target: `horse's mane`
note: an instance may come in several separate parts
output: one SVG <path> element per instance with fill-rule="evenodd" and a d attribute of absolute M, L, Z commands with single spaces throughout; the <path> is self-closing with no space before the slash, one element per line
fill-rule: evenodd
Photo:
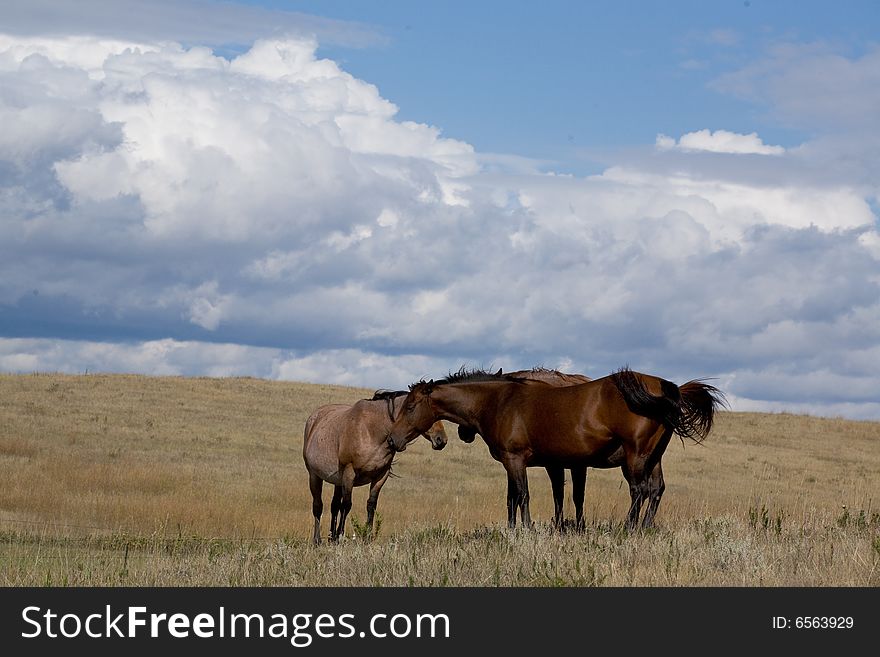
<path fill-rule="evenodd" d="M 370 401 L 386 400 L 391 400 L 403 395 L 407 395 L 407 391 L 400 390 L 396 391 L 381 389 L 376 391 Z"/>
<path fill-rule="evenodd" d="M 566 376 L 565 374 L 556 369 L 552 369 L 541 366 L 536 366 L 526 370 L 522 370 L 525 372 L 535 374 L 545 374 L 562 376 Z"/>
<path fill-rule="evenodd" d="M 457 372 L 451 372 L 445 377 L 441 379 L 433 380 L 433 385 L 439 385 L 457 383 L 481 382 L 490 381 L 523 382 L 524 379 L 506 374 L 500 370 L 493 372 L 480 368 L 473 368 L 469 369 L 464 365 Z M 420 383 L 426 383 L 424 378 L 409 388 Z"/>

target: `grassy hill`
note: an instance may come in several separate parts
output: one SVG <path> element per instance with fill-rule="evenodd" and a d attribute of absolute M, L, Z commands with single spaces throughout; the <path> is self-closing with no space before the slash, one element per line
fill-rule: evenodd
<path fill-rule="evenodd" d="M 549 530 L 553 504 L 545 471 L 530 468 L 531 510 L 539 526 L 533 531 L 506 530 L 506 474 L 481 441 L 463 445 L 449 424 L 450 444 L 439 453 L 419 438 L 399 458 L 379 501 L 380 533 L 373 543 L 357 538 L 357 525 L 364 520 L 367 487 L 356 488 L 348 538 L 339 546 L 310 547 L 311 499 L 301 454 L 303 424 L 318 404 L 353 401 L 371 395 L 373 390 L 240 378 L 222 379 L 112 375 L 33 375 L 0 375 L 0 585 L 685 585 L 734 585 L 877 586 L 880 579 L 880 423 L 777 414 L 721 413 L 709 438 L 702 446 L 672 440 L 663 461 L 667 487 L 654 531 L 629 535 L 621 529 L 630 499 L 620 471 L 589 470 L 586 501 L 587 532 L 558 535 Z M 327 535 L 330 487 L 326 485 L 323 535 Z"/>

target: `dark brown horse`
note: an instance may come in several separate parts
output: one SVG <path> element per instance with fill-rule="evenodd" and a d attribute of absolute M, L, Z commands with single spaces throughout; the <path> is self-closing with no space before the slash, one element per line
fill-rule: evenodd
<path fill-rule="evenodd" d="M 580 374 L 566 373 L 541 367 L 536 367 L 529 370 L 520 370 L 504 374 L 500 369 L 492 376 L 500 379 L 532 381 L 554 386 L 567 386 L 590 382 L 590 378 Z M 551 483 L 554 505 L 554 526 L 561 530 L 564 526 L 564 468 L 556 466 L 546 466 L 546 470 Z M 584 528 L 583 510 L 587 470 L 586 466 L 571 467 L 572 499 L 575 510 L 575 528 L 580 529 Z M 478 432 L 475 428 L 458 425 L 458 437 L 466 443 L 473 442 Z M 455 376 L 466 378 L 470 375 L 463 367 Z M 619 467 L 619 463 L 606 467 Z"/>
<path fill-rule="evenodd" d="M 555 370 L 538 367 L 530 370 L 521 370 L 503 374 L 501 369 L 493 376 L 506 379 L 520 379 L 542 382 L 549 385 L 566 386 L 589 382 L 590 378 L 580 374 L 564 373 Z M 584 527 L 583 511 L 587 470 L 586 466 L 570 467 L 572 484 L 572 499 L 575 510 L 575 528 L 581 531 Z M 558 529 L 562 529 L 564 525 L 563 503 L 564 499 L 564 468 L 556 466 L 546 466 L 546 470 L 550 479 L 554 502 L 554 526 Z M 648 478 L 648 500 L 653 509 L 651 516 L 655 516 L 665 487 L 660 458 Z M 591 467 L 603 469 L 622 467 L 625 461 L 623 448 L 621 446 L 604 461 L 599 460 L 592 462 Z M 477 432 L 472 428 L 459 425 L 458 432 L 460 439 L 467 443 L 474 441 Z M 463 369 L 457 374 L 467 376 L 467 372 Z"/>
<path fill-rule="evenodd" d="M 309 481 L 313 502 L 314 529 L 313 542 L 320 545 L 320 521 L 323 509 L 322 490 L 325 481 L 335 485 L 331 505 L 331 519 L 329 541 L 334 542 L 344 534 L 345 521 L 350 510 L 353 487 L 371 484 L 367 505 L 367 531 L 372 532 L 375 511 L 379 494 L 390 474 L 394 453 L 386 439 L 388 433 L 403 404 L 406 392 L 377 391 L 372 400 L 361 400 L 352 405 L 332 404 L 322 406 L 315 410 L 306 422 L 304 430 L 303 458 L 309 474 Z M 443 449 L 448 441 L 442 422 L 436 421 L 413 435 L 424 435 L 436 450 Z"/>
<path fill-rule="evenodd" d="M 398 450 L 440 418 L 477 429 L 493 457 L 504 465 L 508 475 L 508 525 L 514 528 L 518 508 L 524 525 L 531 525 L 526 467 L 582 467 L 605 462 L 619 449 L 623 450 L 622 471 L 630 487 L 631 505 L 627 518 L 627 528 L 637 527 L 644 502 L 649 501 L 642 523 L 643 528 L 652 525 L 656 506 L 650 498 L 649 480 L 673 433 L 701 442 L 711 430 L 716 409 L 725 403 L 723 393 L 698 379 L 679 386 L 660 378 L 624 368 L 613 374 L 587 383 L 564 387 L 531 384 L 521 380 L 500 381 L 487 374 L 482 380 L 421 382 L 412 385 L 403 405 L 403 411 L 392 425 L 387 441 Z"/>

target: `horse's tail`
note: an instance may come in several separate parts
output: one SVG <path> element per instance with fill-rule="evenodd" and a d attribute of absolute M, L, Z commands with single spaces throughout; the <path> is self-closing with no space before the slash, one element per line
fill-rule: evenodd
<path fill-rule="evenodd" d="M 677 434 L 683 437 L 688 437 L 699 443 L 707 436 L 713 425 L 715 411 L 719 408 L 728 406 L 726 399 L 722 391 L 700 379 L 696 379 L 679 386 L 681 397 L 681 415 L 679 425 L 674 428 Z"/>
<path fill-rule="evenodd" d="M 624 398 L 630 410 L 637 414 L 655 419 L 671 429 L 682 438 L 689 438 L 700 444 L 712 429 L 716 408 L 727 405 L 722 392 L 715 387 L 706 383 L 702 380 L 692 380 L 680 386 L 660 378 L 661 396 L 655 396 L 648 391 L 640 377 L 626 366 L 610 376 L 612 380 Z"/>

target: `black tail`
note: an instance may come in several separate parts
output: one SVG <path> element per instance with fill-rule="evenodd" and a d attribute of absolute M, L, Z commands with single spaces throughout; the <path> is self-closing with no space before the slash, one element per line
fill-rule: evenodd
<path fill-rule="evenodd" d="M 626 366 L 610 376 L 623 396 L 630 410 L 634 413 L 655 419 L 671 429 L 682 438 L 689 438 L 700 444 L 712 429 L 716 408 L 727 405 L 724 394 L 715 387 L 700 380 L 690 381 L 680 386 L 660 378 L 662 395 L 657 397 L 649 393 L 638 376 Z"/>

